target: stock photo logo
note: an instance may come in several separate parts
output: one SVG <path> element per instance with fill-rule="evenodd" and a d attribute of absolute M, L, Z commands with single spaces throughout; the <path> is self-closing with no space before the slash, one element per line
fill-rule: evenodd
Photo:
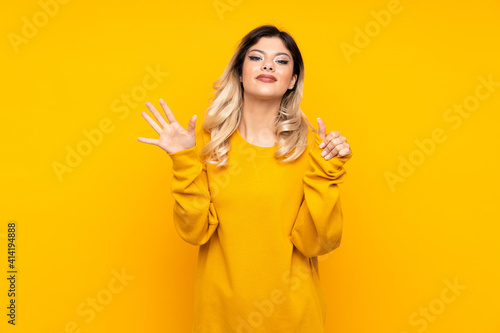
<path fill-rule="evenodd" d="M 81 131 L 83 138 L 73 145 L 65 145 L 66 155 L 63 161 L 53 161 L 51 165 L 54 172 L 59 182 L 64 181 L 63 176 L 67 173 L 73 172 L 77 167 L 81 165 L 85 157 L 89 156 L 94 150 L 102 144 L 106 134 L 112 133 L 116 129 L 115 122 L 110 117 L 104 117 L 98 121 L 98 125 L 94 128 L 90 129 L 84 129 Z M 113 100 L 110 106 L 111 111 L 122 121 L 126 119 L 129 115 L 131 110 L 136 109 L 143 102 L 147 99 L 148 92 L 152 91 L 158 88 L 159 86 L 169 74 L 168 72 L 163 72 L 157 64 L 155 69 L 148 65 L 145 69 L 147 73 L 143 78 L 141 83 L 131 88 L 129 92 L 120 94 L 120 96 Z"/>
<path fill-rule="evenodd" d="M 56 332 L 57 333 L 81 332 L 84 327 L 83 323 L 84 323 L 88 325 L 94 321 L 98 316 L 98 314 L 103 312 L 107 308 L 108 308 L 115 298 L 124 291 L 131 281 L 133 281 L 136 277 L 127 273 L 124 267 L 122 267 L 121 272 L 115 269 L 110 270 L 113 277 L 109 279 L 107 286 L 101 289 L 96 293 L 89 296 L 83 301 L 78 304 L 75 311 L 78 316 L 84 320 L 82 324 L 74 320 L 67 321 L 64 325 L 64 329 Z"/>
<path fill-rule="evenodd" d="M 21 19 L 21 29 L 17 32 L 8 32 L 7 37 L 11 46 L 15 53 L 20 53 L 20 47 L 29 43 L 29 41 L 36 37 L 43 28 L 48 25 L 48 23 L 58 15 L 64 5 L 68 4 L 70 0 L 42 0 L 38 1 L 40 9 L 29 17 L 23 16 Z"/>
<path fill-rule="evenodd" d="M 342 41 L 339 45 L 340 50 L 349 65 L 353 60 L 353 56 L 359 54 L 370 45 L 372 41 L 380 35 L 395 19 L 398 16 L 403 12 L 404 7 L 400 0 L 390 0 L 386 5 L 384 9 L 372 10 L 370 12 L 371 19 L 365 23 L 363 29 L 356 25 L 353 29 L 355 33 L 352 42 L 348 42 Z M 412 0 L 407 0 L 405 1 L 409 2 Z"/>
<path fill-rule="evenodd" d="M 416 147 L 406 157 L 402 154 L 398 155 L 399 163 L 396 171 L 386 171 L 384 175 L 387 183 L 392 192 L 395 192 L 397 183 L 402 183 L 414 173 L 417 167 L 423 165 L 426 160 L 436 152 L 438 145 L 444 143 L 448 138 L 447 132 L 449 131 L 442 127 L 435 127 L 431 132 L 430 137 L 414 140 Z M 490 98 L 500 85 L 500 81 L 493 81 L 493 73 L 489 73 L 486 77 L 482 75 L 478 76 L 479 83 L 475 86 L 473 94 L 468 95 L 460 102 L 452 104 L 453 106 L 445 110 L 442 116 L 443 120 L 450 126 L 452 130 L 457 130 L 462 126 L 464 119 L 468 119 L 479 108 L 480 104 Z"/>
<path fill-rule="evenodd" d="M 399 333 L 409 333 L 414 332 L 421 333 L 427 330 L 429 324 L 437 321 L 439 316 L 443 314 L 446 309 L 453 303 L 454 303 L 467 287 L 468 286 L 458 283 L 458 277 L 455 277 L 452 283 L 448 278 L 444 280 L 445 287 L 442 288 L 439 296 L 433 299 L 425 306 L 420 306 L 419 309 L 411 314 L 408 319 L 409 325 L 415 329 L 411 331 L 402 331 Z"/>
<path fill-rule="evenodd" d="M 213 4 L 214 9 L 220 20 L 223 21 L 225 17 L 225 13 L 234 11 L 235 8 L 241 4 L 243 0 L 214 0 L 212 4 Z"/>

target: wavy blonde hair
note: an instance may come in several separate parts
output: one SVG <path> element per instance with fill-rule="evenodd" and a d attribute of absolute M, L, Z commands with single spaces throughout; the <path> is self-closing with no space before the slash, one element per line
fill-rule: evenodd
<path fill-rule="evenodd" d="M 306 150 L 308 126 L 315 132 L 317 131 L 308 120 L 300 108 L 300 104 L 303 94 L 304 70 L 303 60 L 299 49 L 293 38 L 286 31 L 281 31 L 273 25 L 262 25 L 252 30 L 242 39 L 224 71 L 221 77 L 214 82 L 213 86 L 215 90 L 213 99 L 205 112 L 202 129 L 211 134 L 211 140 L 203 147 L 202 154 L 207 157 L 205 162 L 221 167 L 228 166 L 228 152 L 230 148 L 229 138 L 236 130 L 241 120 L 243 100 L 243 84 L 239 81 L 247 51 L 263 37 L 279 37 L 291 53 L 294 66 L 292 75 L 297 74 L 297 79 L 293 88 L 286 91 L 282 98 L 279 109 L 276 114 L 274 133 L 278 139 L 278 147 L 275 152 L 275 157 L 282 162 L 291 162 L 298 158 Z"/>

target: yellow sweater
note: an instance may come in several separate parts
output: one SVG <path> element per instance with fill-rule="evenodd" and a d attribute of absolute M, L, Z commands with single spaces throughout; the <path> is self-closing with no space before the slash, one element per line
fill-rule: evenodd
<path fill-rule="evenodd" d="M 246 141 L 237 130 L 230 137 L 229 169 L 217 170 L 213 164 L 201 164 L 201 148 L 210 141 L 210 134 L 201 129 L 196 132 L 196 146 L 171 154 L 173 176 L 171 186 L 174 203 L 174 225 L 181 238 L 190 244 L 199 245 L 196 280 L 193 333 L 271 333 L 323 333 L 326 316 L 326 299 L 320 282 L 317 256 L 333 251 L 340 245 L 343 222 L 338 183 L 342 183 L 346 172 L 343 166 L 353 155 L 326 160 L 321 155 L 321 137 L 309 128 L 307 148 L 300 158 L 291 163 L 283 164 L 273 157 L 275 148 L 256 146 Z"/>

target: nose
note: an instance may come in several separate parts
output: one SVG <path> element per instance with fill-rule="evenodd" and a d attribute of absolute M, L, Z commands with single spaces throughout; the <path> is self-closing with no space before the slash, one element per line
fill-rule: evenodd
<path fill-rule="evenodd" d="M 266 63 L 263 64 L 263 69 L 266 70 L 270 70 L 272 71 L 274 67 L 270 64 Z"/>

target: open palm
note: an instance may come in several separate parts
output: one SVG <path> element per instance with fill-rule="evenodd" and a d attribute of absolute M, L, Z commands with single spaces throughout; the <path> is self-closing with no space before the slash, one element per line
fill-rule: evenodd
<path fill-rule="evenodd" d="M 160 126 L 150 117 L 148 113 L 144 111 L 141 113 L 148 122 L 159 135 L 158 139 L 138 137 L 138 141 L 149 144 L 157 145 L 168 153 L 175 153 L 179 151 L 191 148 L 195 146 L 195 131 L 196 115 L 191 117 L 187 130 L 180 125 L 164 100 L 160 98 L 160 103 L 168 119 L 169 123 L 165 120 L 158 110 L 149 102 L 146 102 L 146 105 L 160 124 Z"/>

